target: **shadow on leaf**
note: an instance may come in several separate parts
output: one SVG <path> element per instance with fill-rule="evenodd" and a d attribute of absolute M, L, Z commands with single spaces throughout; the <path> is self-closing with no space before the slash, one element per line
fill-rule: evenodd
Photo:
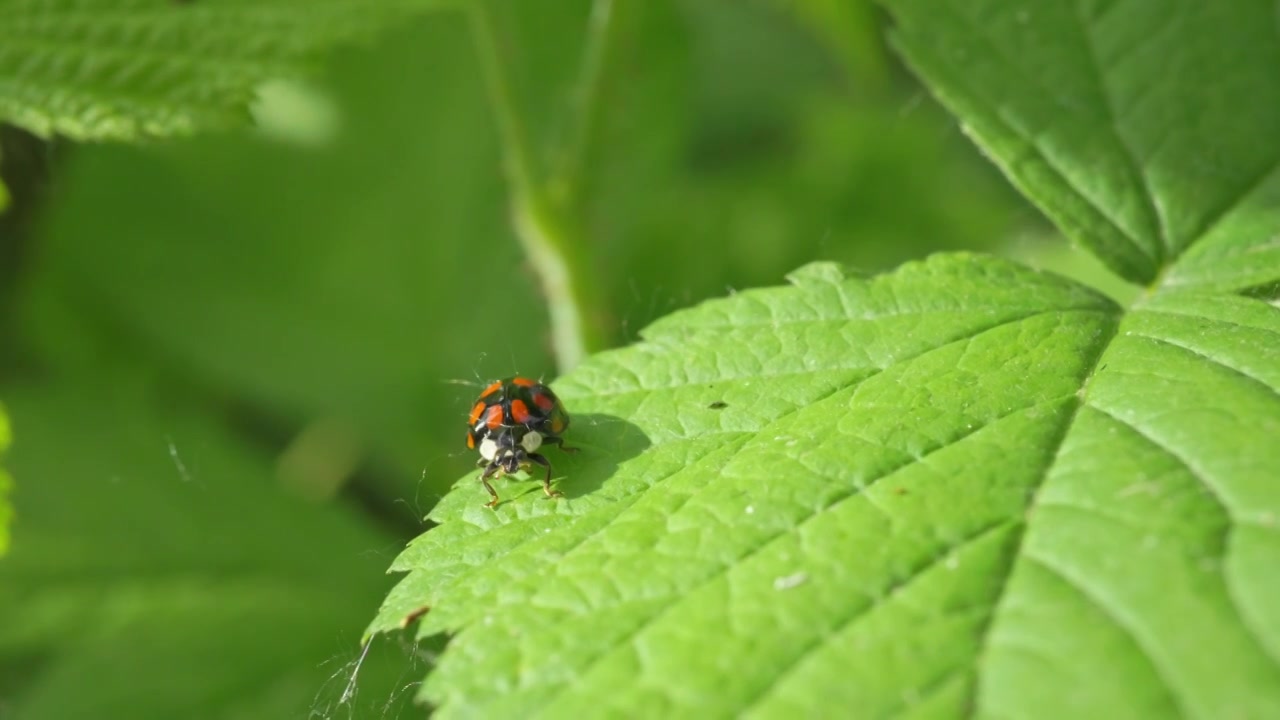
<path fill-rule="evenodd" d="M 652 444 L 649 439 L 635 424 L 616 416 L 604 414 L 574 414 L 570 428 L 566 435 L 566 445 L 578 451 L 570 453 L 554 448 L 545 449 L 544 454 L 553 465 L 553 488 L 562 493 L 565 499 L 572 500 L 582 498 L 599 490 L 607 480 L 615 474 L 620 463 L 635 457 Z M 519 494 L 541 493 L 540 486 L 530 485 L 529 489 Z"/>

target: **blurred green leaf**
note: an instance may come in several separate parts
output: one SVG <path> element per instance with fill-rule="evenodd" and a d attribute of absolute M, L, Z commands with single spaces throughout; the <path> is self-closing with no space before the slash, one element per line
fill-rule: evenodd
<path fill-rule="evenodd" d="M 81 140 L 135 140 L 150 136 L 165 136 L 238 124 L 247 119 L 247 106 L 260 82 L 298 73 L 320 51 L 340 43 L 367 37 L 424 10 L 441 5 L 437 0 L 328 0 L 322 3 L 293 0 L 0 0 L 0 118 L 47 137 L 58 134 Z"/>
<path fill-rule="evenodd" d="M 1001 260 L 943 255 L 870 280 L 848 279 L 832 265 L 808 266 L 793 278 L 794 287 L 749 291 L 667 317 L 644 331 L 641 345 L 597 356 L 555 386 L 571 410 L 593 419 L 570 430 L 580 455 L 554 458 L 565 500 L 544 502 L 534 482 L 506 483 L 508 502 L 492 513 L 471 472 L 431 515 L 440 524 L 409 547 L 392 568 L 408 572 L 370 629 L 390 631 L 427 606 L 418 635 L 456 634 L 424 691 L 443 716 L 598 713 L 806 716 L 823 707 L 856 707 L 869 716 L 906 710 L 958 718 L 970 708 L 1000 716 L 1169 715 L 1266 717 L 1280 710 L 1280 616 L 1269 602 L 1280 582 L 1268 569 L 1280 561 L 1279 450 L 1267 440 L 1280 433 L 1280 364 L 1273 353 L 1280 312 L 1260 300 L 1193 293 L 1159 293 L 1127 312 L 1081 286 Z M 645 441 L 624 440 L 631 426 Z"/>
<path fill-rule="evenodd" d="M 9 494 L 12 489 L 12 480 L 5 470 L 4 466 L 0 464 L 0 555 L 4 554 L 8 547 L 10 534 L 9 525 L 12 519 L 12 511 L 9 499 Z M 3 406 L 0 406 L 0 461 L 2 461 L 11 441 L 8 419 Z"/>
<path fill-rule="evenodd" d="M 901 0 L 883 0 L 897 21 L 896 39 L 909 61 L 1009 177 L 1069 235 L 1097 255 L 1118 274 L 1135 283 L 1151 283 L 1195 242 L 1205 239 L 1181 267 L 1178 284 L 1213 284 L 1224 289 L 1276 281 L 1280 244 L 1259 245 L 1274 232 L 1280 186 L 1280 85 L 1275 80 L 1280 57 L 1274 2 L 1267 0 L 1215 3 L 1190 0 L 1113 3 Z M 1215 271 L 1220 263 L 1234 263 L 1238 272 L 1229 277 Z M 1260 278 L 1249 268 L 1267 268 Z M 1201 268 L 1209 258 L 1215 267 Z"/>
<path fill-rule="evenodd" d="M 814 34 L 840 62 L 849 74 L 849 83 L 860 90 L 883 91 L 888 83 L 888 60 L 876 15 L 876 5 L 870 0 L 790 0 L 777 4 L 789 7 L 802 21 L 811 26 Z"/>
<path fill-rule="evenodd" d="M 851 92 L 845 71 L 815 45 L 811 30 L 774 2 L 730 3 L 620 4 L 620 21 L 627 21 L 603 96 L 606 106 L 599 127 L 586 209 L 615 313 L 632 338 L 636 330 L 669 311 L 734 288 L 776 283 L 785 272 L 816 257 L 830 258 L 871 273 L 937 249 L 995 249 L 1013 229 L 1040 221 L 963 139 L 950 120 L 915 86 L 900 87 L 883 94 Z"/>
<path fill-rule="evenodd" d="M 376 559 L 395 539 L 342 507 L 305 504 L 274 483 L 270 457 L 246 444 L 208 404 L 155 375 L 104 359 L 92 374 L 57 372 L 9 377 L 3 387 L 19 437 L 7 462 L 23 481 L 14 499 L 19 509 L 11 551 L 0 568 L 0 706 L 6 715 L 28 718 L 300 717 L 321 708 L 336 712 L 359 653 L 357 627 L 386 588 Z M 375 709 L 394 699 L 401 670 L 383 657 L 368 667 L 356 687 L 365 692 L 350 709 Z"/>
<path fill-rule="evenodd" d="M 656 267 L 665 258 L 680 258 L 653 280 L 665 287 L 686 289 L 678 300 L 690 301 L 722 293 L 726 285 L 737 287 L 776 282 L 780 268 L 797 266 L 816 256 L 830 257 L 868 272 L 885 269 L 932 249 L 992 246 L 1017 224 L 1016 206 L 999 186 L 998 179 L 975 167 L 969 154 L 959 152 L 936 116 L 925 109 L 905 115 L 893 107 L 856 107 L 834 100 L 815 100 L 796 117 L 785 149 L 728 151 L 724 165 L 675 171 L 651 195 L 617 199 L 628 211 L 600 219 L 602 225 L 621 236 L 607 260 L 611 275 L 624 275 L 627 267 Z M 621 306 L 634 303 L 635 287 L 621 286 L 617 292 Z"/>

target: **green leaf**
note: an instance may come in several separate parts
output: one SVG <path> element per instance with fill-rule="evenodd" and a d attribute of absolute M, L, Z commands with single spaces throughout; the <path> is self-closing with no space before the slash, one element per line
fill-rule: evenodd
<path fill-rule="evenodd" d="M 845 279 L 833 265 L 810 266 L 793 277 L 794 287 L 751 291 L 675 314 L 649 328 L 641 345 L 596 357 L 556 386 L 579 420 L 570 434 L 583 453 L 553 458 L 566 499 L 545 503 L 533 482 L 499 484 L 506 503 L 493 513 L 471 474 L 431 514 L 440 525 L 415 542 L 392 567 L 409 572 L 370 629 L 388 631 L 428 606 L 418 634 L 456 633 L 424 693 L 446 715 L 598 712 L 811 714 L 816 700 L 877 715 L 899 711 L 1026 716 L 1051 706 L 1069 717 L 1104 711 L 1116 716 L 1168 714 L 1266 716 L 1280 710 L 1280 615 L 1268 601 L 1280 588 L 1271 568 L 1280 560 L 1280 453 L 1269 439 L 1280 433 L 1280 368 L 1272 354 L 1280 313 L 1259 300 L 1191 293 L 1162 294 L 1128 313 L 1071 282 L 984 257 L 940 256 L 870 280 Z"/>
<path fill-rule="evenodd" d="M 664 312 L 737 288 L 775 283 L 783 273 L 819 257 L 878 272 L 939 249 L 992 249 L 1025 226 L 1032 215 L 996 172 L 958 138 L 950 120 L 913 85 L 883 97 L 869 92 L 862 68 L 837 69 L 815 43 L 842 42 L 869 28 L 827 28 L 845 39 L 835 40 L 814 24 L 813 33 L 805 33 L 793 14 L 824 12 L 815 5 L 839 6 L 848 21 L 856 21 L 857 3 L 821 1 L 817 3 L 693 3 L 677 9 L 666 3 L 619 3 L 622 37 L 616 71 L 628 81 L 615 87 L 606 82 L 596 172 L 587 183 L 594 234 L 612 239 L 603 259 L 613 306 L 630 326 L 626 338 Z M 671 97 L 691 97 L 692 101 L 670 102 Z"/>
<path fill-rule="evenodd" d="M 58 134 L 81 140 L 135 140 L 150 136 L 166 136 L 240 124 L 248 118 L 248 104 L 263 81 L 299 73 L 319 52 L 337 44 L 368 37 L 376 31 L 440 3 L 435 0 L 328 0 L 320 3 L 302 0 L 0 0 L 0 118 L 43 136 Z"/>
<path fill-rule="evenodd" d="M 1064 230 L 1127 280 L 1149 284 L 1195 242 L 1206 239 L 1180 271 L 1175 282 L 1225 289 L 1280 280 L 1280 246 L 1258 247 L 1273 236 L 1280 183 L 1280 85 L 1275 80 L 1280 54 L 1273 1 L 1247 0 L 1224 3 L 1193 0 L 1112 2 L 972 0 L 883 0 L 897 22 L 896 40 L 908 60 L 1014 183 Z M 1230 276 L 1213 271 L 1222 264 L 1235 270 Z"/>
<path fill-rule="evenodd" d="M 8 496 L 12 488 L 12 480 L 0 464 L 0 555 L 4 555 L 9 543 L 9 527 L 12 517 L 12 511 Z M 0 406 L 0 459 L 2 459 L 11 441 L 9 425 L 3 406 Z"/>

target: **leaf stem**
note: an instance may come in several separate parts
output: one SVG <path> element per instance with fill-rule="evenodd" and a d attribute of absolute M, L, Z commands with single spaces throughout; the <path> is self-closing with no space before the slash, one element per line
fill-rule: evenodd
<path fill-rule="evenodd" d="M 535 186 L 535 175 L 528 137 L 515 104 L 506 70 L 506 64 L 499 48 L 492 19 L 486 0 L 476 0 L 470 3 L 472 26 L 485 83 L 496 117 L 496 123 L 502 146 L 504 167 L 509 181 L 517 192 L 524 192 Z"/>
<path fill-rule="evenodd" d="M 495 113 L 505 172 L 512 189 L 511 208 L 515 232 L 538 278 L 549 306 L 552 346 L 558 368 L 562 372 L 572 369 L 589 353 L 604 347 L 604 335 L 596 319 L 602 300 L 589 266 L 586 243 L 577 218 L 577 210 L 569 195 L 555 192 L 536 166 L 531 144 L 512 92 L 507 62 L 501 50 L 486 0 L 475 0 L 470 3 L 472 24 L 485 83 Z M 575 121 L 575 132 L 585 132 L 588 120 L 580 118 Z M 577 114 L 591 113 L 589 106 L 575 107 Z M 583 102 L 594 103 L 594 92 L 590 92 Z M 600 71 L 587 69 L 587 75 L 598 75 Z M 606 9 L 604 24 L 608 25 L 610 12 Z M 596 43 L 589 39 L 588 48 Z"/>
<path fill-rule="evenodd" d="M 599 97 L 608 52 L 613 42 L 613 30 L 616 26 L 613 0 L 594 0 L 589 20 L 581 68 L 571 99 L 571 124 L 554 178 L 557 183 L 557 189 L 565 198 L 576 199 L 589 145 L 599 106 Z"/>

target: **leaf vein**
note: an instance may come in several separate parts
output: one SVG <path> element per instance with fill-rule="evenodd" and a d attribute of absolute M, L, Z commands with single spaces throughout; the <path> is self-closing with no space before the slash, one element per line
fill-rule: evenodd
<path fill-rule="evenodd" d="M 854 607 L 852 612 L 843 617 L 825 634 L 816 636 L 788 660 L 785 665 L 775 672 L 770 683 L 763 685 L 756 696 L 745 700 L 742 712 L 748 711 L 766 699 L 770 692 L 776 689 L 791 675 L 799 669 L 805 659 L 817 648 L 845 630 L 855 622 L 869 614 L 889 601 L 872 599 L 868 604 Z M 984 526 L 946 546 L 934 556 L 926 560 L 918 567 L 914 568 L 904 577 L 893 582 L 885 591 L 886 598 L 908 586 L 954 553 L 981 540 L 989 535 L 1015 525 L 1016 521 L 1002 520 Z"/>
<path fill-rule="evenodd" d="M 1280 390 L 1263 380 L 1250 374 L 1244 370 L 1227 363 L 1227 362 L 1211 356 L 1186 344 L 1174 340 L 1136 332 L 1128 332 L 1127 335 L 1131 337 L 1139 337 L 1156 343 L 1173 347 L 1223 369 L 1250 382 L 1259 386 L 1265 391 L 1280 399 Z"/>
<path fill-rule="evenodd" d="M 1247 179 L 1239 192 L 1231 194 L 1221 208 L 1207 212 L 1198 232 L 1193 234 L 1193 238 L 1198 241 L 1211 234 L 1229 215 L 1251 195 L 1264 185 L 1280 168 L 1280 155 L 1270 160 L 1261 167 L 1256 175 Z M 1254 246 L 1246 246 L 1244 250 L 1235 254 L 1243 254 L 1251 251 Z M 1264 247 L 1275 240 L 1262 244 Z"/>
<path fill-rule="evenodd" d="M 1098 90 L 1105 122 L 1114 137 L 1126 164 L 1137 180 L 1144 218 L 1144 225 L 1150 225 L 1156 232 L 1156 250 L 1171 251 L 1168 233 L 1163 216 L 1159 213 L 1149 181 L 1133 148 L 1121 132 L 1112 97 L 1105 81 L 1105 75 L 1095 46 L 1090 36 L 1088 23 L 1078 2 L 1071 2 L 1072 9 L 1079 31 L 1079 40 L 1084 49 L 1084 55 L 1088 58 L 1087 69 Z M 1162 258 L 1156 257 L 1155 264 L 1162 265 Z"/>
<path fill-rule="evenodd" d="M 1022 531 L 1011 554 L 1014 559 L 1009 565 L 987 624 L 979 632 L 979 642 L 974 662 L 975 682 L 967 704 L 965 715 L 969 717 L 977 716 L 982 668 L 990 642 L 991 631 L 1007 599 L 1009 582 L 1025 547 L 1027 528 L 1023 524 Z M 1066 417 L 1056 443 L 1057 447 L 1054 455 L 1045 466 L 1037 483 L 1030 489 L 1026 506 L 1028 514 L 1034 509 L 1051 471 L 1061 454 L 1066 439 L 1086 402 L 1081 401 L 1076 403 L 1071 413 Z M 1099 340 L 1093 361 L 1086 375 L 1081 397 L 1087 398 L 1088 385 L 1096 375 L 1097 369 L 1105 350 L 1115 338 L 1120 326 L 1116 323 L 1111 325 L 1107 334 Z"/>
<path fill-rule="evenodd" d="M 982 334 L 1013 324 L 1045 315 L 1076 312 L 1088 312 L 1109 316 L 1113 314 L 1110 310 L 1098 308 L 1057 307 L 1007 318 L 986 326 L 974 329 L 956 338 L 944 340 L 913 355 L 890 359 L 884 366 L 870 365 L 835 365 L 794 371 L 763 374 L 758 373 L 735 376 L 724 375 L 663 385 L 645 386 L 637 382 L 638 387 L 621 390 L 593 392 L 589 397 L 617 397 L 640 393 L 680 389 L 711 382 L 731 382 L 739 380 L 766 380 L 823 373 L 856 370 L 865 370 L 873 373 L 862 381 L 892 366 L 912 361 L 924 354 L 958 342 L 966 342 Z M 575 396 L 561 391 L 561 397 L 571 398 Z"/>
<path fill-rule="evenodd" d="M 1171 703 L 1178 708 L 1180 716 L 1186 717 L 1190 715 L 1186 707 L 1186 702 L 1175 690 L 1175 685 L 1166 675 L 1166 671 L 1156 660 L 1155 653 L 1146 647 L 1140 638 L 1140 634 L 1121 619 L 1120 615 L 1104 601 L 1102 597 L 1090 591 L 1084 581 L 1074 578 L 1045 558 L 1028 553 L 1024 557 L 1059 579 L 1065 584 L 1073 589 L 1092 606 L 1098 609 L 1105 618 L 1126 636 L 1150 666 Z"/>
<path fill-rule="evenodd" d="M 1191 463 L 1162 442 L 1153 437 L 1150 433 L 1140 428 L 1134 423 L 1119 417 L 1113 413 L 1090 403 L 1089 407 L 1132 431 L 1156 448 L 1179 463 L 1197 483 L 1201 485 L 1225 514 L 1233 525 L 1235 521 L 1235 514 L 1218 488 L 1208 481 L 1202 472 L 1193 467 Z"/>
<path fill-rule="evenodd" d="M 1260 331 L 1276 337 L 1280 340 L 1280 330 L 1277 330 L 1257 325 L 1241 323 L 1225 319 L 1213 318 L 1213 322 L 1231 327 L 1243 329 Z M 1176 311 L 1168 309 L 1144 307 L 1140 311 L 1147 313 L 1152 313 L 1176 317 L 1189 318 L 1202 321 L 1207 318 L 1203 315 Z"/>
<path fill-rule="evenodd" d="M 1235 540 L 1235 529 L 1241 522 L 1221 491 L 1208 481 L 1202 473 L 1194 468 L 1189 461 L 1155 438 L 1132 423 L 1096 406 L 1090 407 L 1130 430 L 1184 467 L 1194 480 L 1204 488 L 1209 496 L 1226 516 L 1228 520 L 1219 540 L 1219 545 L 1222 549 L 1217 559 L 1220 567 L 1225 568 Z M 1280 668 L 1280 658 L 1259 640 L 1261 633 L 1253 632 L 1252 621 L 1243 610 L 1229 573 L 1222 569 L 1218 574 L 1224 590 L 1224 594 L 1232 612 L 1243 626 L 1251 630 L 1247 635 L 1252 643 L 1269 659 Z"/>
<path fill-rule="evenodd" d="M 1040 146 L 1038 139 L 993 113 L 988 118 L 991 122 L 998 123 L 1009 135 L 1017 137 L 1024 142 L 1027 153 L 1042 160 L 1046 169 L 1052 171 L 1066 188 L 1096 214 L 1099 219 L 1113 230 L 1141 256 L 1149 261 L 1155 262 L 1138 238 L 1112 217 L 1108 209 L 1082 191 Z M 983 27 L 962 13 L 957 13 L 968 26 L 972 37 L 983 44 L 985 50 L 1002 61 L 1009 70 L 1033 87 L 1038 89 L 1060 106 L 1066 105 L 1046 88 L 1040 80 L 1029 73 L 1022 60 L 1009 57 L 1000 49 L 998 44 L 988 38 Z M 967 90 L 989 108 L 998 108 L 1003 104 L 995 101 L 988 94 L 968 85 Z M 993 156 L 993 161 L 1009 169 L 1011 176 L 1017 177 L 1015 157 L 1004 161 L 998 156 Z M 1065 219 L 1083 231 L 1070 217 L 1071 213 L 1067 211 Z M 952 78 L 958 85 L 963 83 L 960 78 Z M 1053 206 L 1043 206 L 1049 210 Z M 1032 196 L 1039 194 L 1031 191 Z"/>
<path fill-rule="evenodd" d="M 870 322 L 902 317 L 948 315 L 971 315 L 989 311 L 1007 312 L 1011 310 L 1010 305 L 1006 303 L 986 305 L 975 304 L 937 309 L 915 309 L 909 310 L 895 309 L 883 312 L 856 314 L 845 308 L 846 315 L 751 322 L 731 322 L 701 323 L 694 321 L 682 323 L 678 329 L 666 330 L 658 326 L 662 332 L 651 337 L 646 335 L 645 340 L 657 344 L 664 339 L 681 341 L 698 332 L 721 330 L 753 330 L 763 328 L 789 328 L 859 322 Z M 1036 314 L 1077 310 L 1100 310 L 1095 303 L 1058 307 L 1048 310 L 1036 310 L 1023 317 L 1030 317 Z M 841 293 L 843 298 L 848 293 Z"/>

